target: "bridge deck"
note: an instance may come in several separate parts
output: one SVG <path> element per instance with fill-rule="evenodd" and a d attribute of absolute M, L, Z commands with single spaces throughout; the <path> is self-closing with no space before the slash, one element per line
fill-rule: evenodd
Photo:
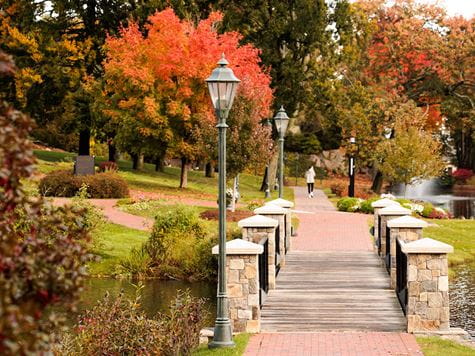
<path fill-rule="evenodd" d="M 394 291 L 389 289 L 389 277 L 375 253 L 370 251 L 293 251 L 287 255 L 286 265 L 281 270 L 277 278 L 277 288 L 270 291 L 262 309 L 261 322 L 262 332 L 311 331 L 381 331 L 386 332 L 405 331 L 405 318 Z"/>

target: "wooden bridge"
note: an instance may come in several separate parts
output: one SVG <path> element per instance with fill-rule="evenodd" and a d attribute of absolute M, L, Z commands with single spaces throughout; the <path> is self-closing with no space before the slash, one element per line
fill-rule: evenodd
<path fill-rule="evenodd" d="M 405 331 L 406 325 L 405 318 L 394 291 L 389 289 L 389 278 L 378 257 L 371 251 L 345 251 L 329 252 L 307 251 L 295 251 L 288 254 L 286 265 L 280 272 L 277 278 L 276 289 L 270 291 L 261 311 L 261 327 L 263 332 L 312 331 Z"/>
<path fill-rule="evenodd" d="M 384 332 L 405 331 L 407 323 L 395 293 L 390 288 L 389 277 L 379 258 L 372 249 L 367 222 L 368 217 L 357 214 L 345 214 L 337 212 L 320 191 L 314 199 L 307 199 L 302 189 L 296 188 L 297 209 L 307 212 L 299 214 L 300 226 L 293 248 L 286 257 L 286 265 L 280 271 L 276 281 L 276 289 L 270 290 L 261 310 L 261 332 L 316 331 L 380 331 Z"/>

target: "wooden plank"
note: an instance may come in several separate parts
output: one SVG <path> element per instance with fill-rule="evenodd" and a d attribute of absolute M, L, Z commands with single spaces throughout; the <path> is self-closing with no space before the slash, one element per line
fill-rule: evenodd
<path fill-rule="evenodd" d="M 373 252 L 307 252 L 297 251 L 289 253 L 286 257 L 286 264 L 277 278 L 277 289 L 270 291 L 261 312 L 261 325 L 263 331 L 335 331 L 339 330 L 350 331 L 360 330 L 385 331 L 404 331 L 406 322 L 394 291 L 389 289 L 389 278 L 379 258 Z"/>

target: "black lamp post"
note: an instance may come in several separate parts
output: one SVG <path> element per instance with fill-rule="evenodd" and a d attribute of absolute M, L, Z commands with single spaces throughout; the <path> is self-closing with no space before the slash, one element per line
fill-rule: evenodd
<path fill-rule="evenodd" d="M 284 158 L 284 138 L 289 122 L 289 118 L 282 105 L 273 119 L 274 120 L 279 137 L 279 142 L 280 146 L 279 153 L 279 198 L 283 198 L 283 180 Z"/>
<path fill-rule="evenodd" d="M 269 175 L 269 163 L 267 162 L 265 170 L 265 198 L 269 198 L 271 196 L 270 192 Z M 267 119 L 264 124 L 269 130 L 271 130 L 272 124 L 270 120 L 268 119 Z"/>
<path fill-rule="evenodd" d="M 355 149 L 354 148 L 356 145 L 356 141 L 354 137 L 350 137 L 350 143 L 349 164 L 349 179 L 348 196 L 350 197 L 354 197 L 355 185 L 355 160 L 354 153 Z"/>
<path fill-rule="evenodd" d="M 218 121 L 217 127 L 219 132 L 218 139 L 218 165 L 219 175 L 218 179 L 219 189 L 218 197 L 219 205 L 219 245 L 217 311 L 217 316 L 215 324 L 213 341 L 209 344 L 209 348 L 232 347 L 235 345 L 232 339 L 232 334 L 231 325 L 228 314 L 229 314 L 226 283 L 226 273 L 225 269 L 226 263 L 226 127 L 227 129 L 226 119 L 233 102 L 240 80 L 236 77 L 231 69 L 227 67 L 228 63 L 223 54 L 221 58 L 218 62 L 218 67 L 214 69 L 209 78 L 206 80 L 212 101 Z"/>

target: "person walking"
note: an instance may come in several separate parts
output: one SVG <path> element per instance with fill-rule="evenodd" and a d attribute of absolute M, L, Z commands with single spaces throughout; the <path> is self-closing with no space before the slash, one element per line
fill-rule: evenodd
<path fill-rule="evenodd" d="M 313 195 L 315 176 L 316 174 L 312 165 L 306 172 L 305 175 L 308 190 L 308 194 L 309 198 L 313 198 L 314 194 Z"/>

